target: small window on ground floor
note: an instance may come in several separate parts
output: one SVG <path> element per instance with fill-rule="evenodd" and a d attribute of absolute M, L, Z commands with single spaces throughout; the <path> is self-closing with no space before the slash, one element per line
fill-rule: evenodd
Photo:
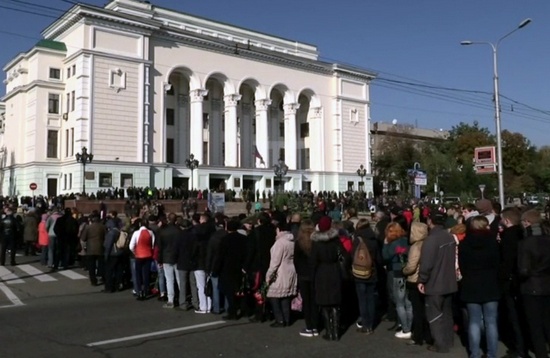
<path fill-rule="evenodd" d="M 124 173 L 120 175 L 120 186 L 124 188 L 134 187 L 133 186 L 133 174 L 124 174 Z"/>
<path fill-rule="evenodd" d="M 112 187 L 112 173 L 99 173 L 99 186 L 102 187 Z"/>

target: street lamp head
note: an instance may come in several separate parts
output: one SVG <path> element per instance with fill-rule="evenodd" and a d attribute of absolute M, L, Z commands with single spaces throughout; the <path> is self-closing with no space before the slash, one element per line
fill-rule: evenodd
<path fill-rule="evenodd" d="M 521 29 L 526 26 L 532 22 L 532 19 L 530 18 L 528 18 L 524 20 L 519 24 L 518 29 Z"/>
<path fill-rule="evenodd" d="M 88 161 L 91 163 L 93 159 L 94 155 L 90 153 L 88 156 Z"/>
<path fill-rule="evenodd" d="M 77 162 L 81 162 L 81 159 L 82 157 L 80 153 L 76 153 L 75 157 L 77 161 Z"/>
<path fill-rule="evenodd" d="M 472 45 L 473 43 L 474 42 L 467 40 L 469 41 L 461 41 L 460 44 L 463 45 Z"/>

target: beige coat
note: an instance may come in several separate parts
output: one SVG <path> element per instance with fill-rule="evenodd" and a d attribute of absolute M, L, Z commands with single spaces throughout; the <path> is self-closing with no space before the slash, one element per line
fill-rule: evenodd
<path fill-rule="evenodd" d="M 426 224 L 419 222 L 413 222 L 411 226 L 411 232 L 410 241 L 412 244 L 409 251 L 408 260 L 406 265 L 403 269 L 403 273 L 407 278 L 407 282 L 413 283 L 417 283 L 418 280 L 420 259 L 422 246 L 424 240 L 428 235 L 428 227 Z"/>
<path fill-rule="evenodd" d="M 271 256 L 269 268 L 266 275 L 266 280 L 269 280 L 272 274 L 276 272 L 276 280 L 268 287 L 267 297 L 278 298 L 290 297 L 296 295 L 297 291 L 297 275 L 295 269 L 293 260 L 294 256 L 294 236 L 289 232 L 279 232 L 276 238 L 276 240 L 270 251 L 270 256 Z"/>

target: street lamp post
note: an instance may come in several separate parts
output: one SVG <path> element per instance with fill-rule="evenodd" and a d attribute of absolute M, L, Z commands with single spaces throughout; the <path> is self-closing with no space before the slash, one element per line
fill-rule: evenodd
<path fill-rule="evenodd" d="M 94 155 L 92 153 L 88 153 L 88 151 L 86 147 L 82 147 L 81 152 L 82 153 L 76 153 L 75 158 L 76 156 L 76 161 L 82 164 L 83 169 L 82 186 L 82 194 L 85 195 L 86 191 L 85 184 L 85 180 L 86 180 L 85 176 L 86 170 L 85 172 L 86 165 L 87 163 L 91 163 L 93 159 Z"/>
<path fill-rule="evenodd" d="M 191 189 L 189 190 L 193 191 L 193 179 L 194 175 L 193 174 L 194 170 L 198 168 L 199 164 L 199 162 L 196 158 L 195 160 L 194 154 L 190 154 L 189 158 L 187 159 L 186 160 L 186 167 L 191 170 Z"/>
<path fill-rule="evenodd" d="M 362 163 L 359 167 L 359 168 L 357 171 L 357 173 L 361 180 L 361 187 L 364 192 L 364 178 L 366 175 L 366 169 Z"/>
<path fill-rule="evenodd" d="M 505 203 L 504 196 L 504 181 L 502 159 L 502 150 L 501 125 L 499 91 L 499 80 L 497 68 L 498 50 L 500 42 L 518 30 L 528 25 L 532 20 L 528 18 L 520 23 L 516 28 L 498 39 L 495 43 L 484 41 L 462 41 L 460 45 L 470 45 L 483 44 L 491 46 L 493 54 L 493 79 L 494 91 L 495 113 L 497 144 L 497 166 L 499 194 L 499 201 L 501 206 L 504 207 Z"/>
<path fill-rule="evenodd" d="M 275 176 L 277 177 L 280 185 L 279 191 L 282 192 L 283 190 L 282 179 L 287 173 L 289 168 L 288 167 L 282 159 L 279 159 L 278 164 L 274 165 L 274 168 L 273 166 Z"/>

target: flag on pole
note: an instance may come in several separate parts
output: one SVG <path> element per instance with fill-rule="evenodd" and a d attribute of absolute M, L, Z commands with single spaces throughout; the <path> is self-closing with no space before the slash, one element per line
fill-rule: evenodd
<path fill-rule="evenodd" d="M 260 164 L 263 164 L 265 167 L 265 162 L 262 156 L 259 152 L 257 147 L 255 144 L 254 149 L 254 156 L 255 158 L 260 160 Z"/>

